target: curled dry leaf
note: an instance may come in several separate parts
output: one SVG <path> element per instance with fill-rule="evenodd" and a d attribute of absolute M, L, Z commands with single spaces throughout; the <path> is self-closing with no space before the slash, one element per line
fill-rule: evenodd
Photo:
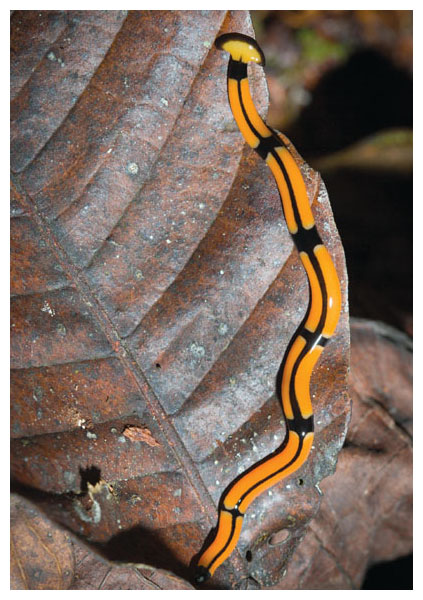
<path fill-rule="evenodd" d="M 115 565 L 101 557 L 77 539 L 52 522 L 31 503 L 15 494 L 12 494 L 11 505 L 11 590 L 22 589 L 75 589 L 106 590 L 125 589 L 130 590 L 193 589 L 190 584 L 168 572 L 139 564 Z"/>
<path fill-rule="evenodd" d="M 324 494 L 318 515 L 312 522 L 304 540 L 295 553 L 285 576 L 274 589 L 360 589 L 368 567 L 376 563 L 393 560 L 411 553 L 413 548 L 412 477 L 412 357 L 410 340 L 407 336 L 387 325 L 358 319 L 351 319 L 351 362 L 350 387 L 353 403 L 351 420 L 345 445 L 340 454 L 335 475 L 322 482 L 321 487 Z"/>
<path fill-rule="evenodd" d="M 212 48 L 214 39 L 221 30 L 253 33 L 247 12 L 199 11 L 15 11 L 12 16 L 12 316 L 12 472 L 15 483 L 56 521 L 62 523 L 109 559 L 164 567 L 185 578 L 193 576 L 190 564 L 216 520 L 216 506 L 223 490 L 237 474 L 281 445 L 285 431 L 275 381 L 285 348 L 308 306 L 308 283 L 284 223 L 276 187 L 262 161 L 245 148 L 230 112 L 226 95 L 226 58 Z M 210 582 L 219 588 L 275 585 L 321 504 L 316 484 L 332 472 L 345 437 L 350 407 L 347 389 L 348 348 L 347 283 L 344 258 L 325 189 L 318 175 L 300 160 L 318 227 L 340 274 L 344 304 L 340 323 L 314 374 L 312 384 L 317 437 L 310 459 L 301 471 L 256 500 L 247 516 L 238 548 Z M 257 66 L 252 75 L 255 102 L 264 113 L 267 101 L 264 73 Z M 147 429 L 158 444 L 134 443 L 121 433 L 127 425 Z M 291 534 L 283 546 L 269 543 L 284 528 Z M 113 487 L 94 494 L 95 510 L 89 493 L 101 480 Z"/>
<path fill-rule="evenodd" d="M 32 505 L 13 493 L 11 499 L 11 522 L 10 545 L 11 566 L 10 570 L 11 578 L 10 587 L 15 590 L 22 589 L 28 589 L 35 590 L 68 589 L 73 579 L 75 566 L 71 540 L 68 534 L 52 523 Z"/>

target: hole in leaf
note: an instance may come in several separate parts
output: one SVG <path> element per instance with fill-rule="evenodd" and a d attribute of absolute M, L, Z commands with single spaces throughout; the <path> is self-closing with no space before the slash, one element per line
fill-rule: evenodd
<path fill-rule="evenodd" d="M 81 478 L 81 492 L 86 493 L 88 489 L 87 482 L 94 486 L 100 481 L 101 477 L 101 470 L 93 464 L 92 466 L 85 468 L 80 467 L 79 471 Z"/>

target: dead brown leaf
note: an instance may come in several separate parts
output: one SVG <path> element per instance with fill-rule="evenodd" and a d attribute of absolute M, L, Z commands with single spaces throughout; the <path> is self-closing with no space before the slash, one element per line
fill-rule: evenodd
<path fill-rule="evenodd" d="M 308 283 L 283 221 L 277 191 L 264 163 L 246 148 L 231 116 L 226 95 L 226 58 L 212 48 L 217 32 L 233 30 L 253 34 L 248 13 L 241 11 L 15 11 L 12 16 L 12 317 L 12 476 L 19 491 L 108 559 L 168 569 L 187 579 L 192 575 L 190 564 L 216 520 L 216 507 L 222 491 L 238 473 L 276 448 L 284 438 L 284 425 L 274 385 L 283 353 L 308 304 Z M 259 498 L 249 512 L 238 548 L 211 581 L 213 587 L 265 586 L 277 583 L 321 503 L 316 484 L 333 471 L 346 433 L 350 407 L 347 385 L 349 339 L 345 261 L 322 181 L 300 160 L 319 229 L 340 273 L 344 304 L 337 333 L 316 369 L 312 383 L 317 435 L 313 454 L 301 472 Z M 264 111 L 267 100 L 264 75 L 259 68 L 252 73 L 256 104 Z M 121 433 L 129 423 L 158 443 L 134 443 Z M 83 579 L 62 585 L 100 587 L 94 568 Z M 291 534 L 282 548 L 268 541 L 287 527 Z M 122 585 L 109 577 L 109 587 Z"/>
<path fill-rule="evenodd" d="M 68 535 L 60 528 L 52 523 L 32 505 L 16 495 L 11 496 L 11 533 L 10 538 L 11 550 L 11 589 L 36 589 L 40 590 L 63 589 L 68 589 L 73 579 L 75 566 L 72 545 Z"/>
<path fill-rule="evenodd" d="M 30 502 L 13 494 L 11 504 L 11 589 L 50 590 L 54 589 L 127 590 L 193 589 L 190 584 L 166 571 L 152 568 L 147 565 L 139 564 L 115 565 L 101 557 L 51 521 Z"/>

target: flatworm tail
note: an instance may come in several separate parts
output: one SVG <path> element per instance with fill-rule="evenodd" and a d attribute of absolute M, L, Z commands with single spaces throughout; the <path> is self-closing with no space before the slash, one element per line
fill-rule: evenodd
<path fill-rule="evenodd" d="M 229 102 L 233 115 L 246 142 L 257 152 L 270 168 L 276 181 L 288 230 L 292 236 L 308 278 L 310 292 L 308 309 L 301 326 L 292 339 L 285 354 L 281 370 L 281 391 L 282 405 L 287 427 L 287 434 L 280 449 L 247 471 L 230 485 L 221 499 L 218 522 L 214 537 L 199 558 L 195 578 L 197 583 L 203 583 L 227 559 L 236 546 L 240 535 L 244 514 L 251 502 L 261 493 L 296 471 L 307 459 L 314 439 L 313 412 L 310 395 L 310 380 L 313 368 L 329 338 L 333 335 L 340 315 L 341 303 L 340 285 L 333 262 L 318 233 L 310 206 L 304 179 L 297 163 L 279 134 L 265 123 L 259 115 L 253 103 L 250 93 L 247 72 L 248 61 L 263 65 L 265 61 L 263 53 L 254 39 L 240 33 L 231 33 L 220 36 L 215 43 L 218 48 L 230 53 L 227 82 Z"/>

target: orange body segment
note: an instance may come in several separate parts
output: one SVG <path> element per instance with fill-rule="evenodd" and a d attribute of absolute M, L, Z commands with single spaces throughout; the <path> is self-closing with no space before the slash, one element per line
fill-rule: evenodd
<path fill-rule="evenodd" d="M 256 136 L 245 118 L 242 108 L 238 91 L 238 81 L 229 78 L 228 83 L 228 95 L 231 108 L 233 115 L 242 134 L 247 143 L 253 148 L 257 147 L 259 143 L 259 138 Z"/>
<path fill-rule="evenodd" d="M 292 420 L 294 418 L 293 409 L 291 402 L 290 389 L 290 385 L 292 378 L 292 372 L 300 354 L 306 346 L 306 339 L 299 335 L 295 340 L 290 349 L 286 357 L 282 376 L 281 389 L 282 404 L 285 417 Z"/>
<path fill-rule="evenodd" d="M 286 147 L 277 150 L 278 153 L 285 167 L 288 177 L 295 192 L 295 199 L 300 217 L 302 227 L 309 230 L 315 223 L 311 209 L 306 187 L 300 168 Z"/>
<path fill-rule="evenodd" d="M 326 320 L 322 332 L 324 336 L 329 338 L 333 335 L 339 319 L 341 308 L 342 299 L 341 294 L 339 279 L 337 275 L 335 267 L 331 258 L 325 246 L 319 245 L 314 248 L 314 253 L 319 263 L 324 279 L 327 296 L 327 309 Z"/>
<path fill-rule="evenodd" d="M 268 477 L 273 473 L 285 466 L 289 461 L 293 459 L 298 448 L 298 435 L 293 432 L 289 432 L 289 439 L 284 451 L 283 456 L 279 454 L 270 458 L 269 460 L 248 472 L 238 482 L 237 481 L 224 498 L 224 506 L 228 508 L 234 508 L 241 497 L 246 496 L 239 507 L 242 512 L 244 512 L 252 499 L 247 500 L 249 497 L 248 493 L 250 489 L 253 489 L 256 482 Z"/>
<path fill-rule="evenodd" d="M 311 417 L 313 413 L 310 395 L 310 382 L 312 370 L 320 355 L 323 349 L 322 346 L 317 345 L 308 351 L 299 363 L 295 376 L 295 381 L 294 385 L 295 393 L 301 415 L 305 419 Z"/>
<path fill-rule="evenodd" d="M 248 116 L 248 118 L 255 130 L 264 138 L 270 137 L 272 134 L 272 132 L 267 126 L 261 118 L 256 109 L 252 100 L 249 87 L 248 79 L 242 79 L 240 83 L 242 102 L 245 110 Z"/>
<path fill-rule="evenodd" d="M 305 252 L 300 252 L 300 256 L 307 274 L 310 286 L 311 300 L 309 314 L 304 326 L 310 331 L 314 332 L 319 324 L 322 313 L 323 304 L 322 293 L 318 278 L 307 253 Z"/>
<path fill-rule="evenodd" d="M 233 531 L 230 536 L 228 543 L 224 549 L 211 565 L 210 570 L 211 576 L 217 568 L 228 558 L 235 548 L 238 542 L 240 535 L 243 521 L 243 517 L 239 516 L 235 518 L 235 523 Z M 228 529 L 225 533 L 229 534 Z"/>
<path fill-rule="evenodd" d="M 202 555 L 198 563 L 200 565 L 206 567 L 213 562 L 213 566 L 210 570 L 211 573 L 228 557 L 235 547 L 239 537 L 242 525 L 242 517 L 237 517 L 233 527 L 233 517 L 229 512 L 222 510 L 219 516 L 219 520 L 216 535 L 212 543 Z M 218 559 L 214 560 L 218 555 Z"/>
<path fill-rule="evenodd" d="M 291 234 L 297 233 L 298 227 L 294 214 L 293 208 L 286 180 L 275 157 L 269 153 L 266 159 L 266 162 L 271 170 L 275 178 L 279 191 L 283 207 L 284 214 L 288 229 Z M 278 149 L 276 149 L 277 153 Z"/>
<path fill-rule="evenodd" d="M 255 486 L 240 504 L 240 510 L 244 512 L 257 496 L 287 477 L 296 471 L 304 462 L 310 450 L 313 437 L 313 433 L 307 434 L 307 443 L 301 441 L 296 432 L 290 431 L 288 444 L 284 451 L 269 460 L 269 462 L 275 460 L 273 465 L 275 468 L 272 472 L 272 474 L 268 474 L 267 479 Z M 260 471 L 255 474 L 263 480 L 263 472 Z M 295 448 L 295 455 L 291 454 Z M 267 463 L 263 463 L 263 466 Z"/>

